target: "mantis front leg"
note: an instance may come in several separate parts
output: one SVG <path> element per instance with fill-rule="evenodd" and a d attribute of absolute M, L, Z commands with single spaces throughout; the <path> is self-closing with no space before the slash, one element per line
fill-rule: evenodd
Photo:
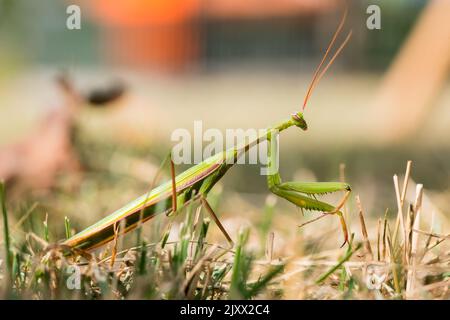
<path fill-rule="evenodd" d="M 351 192 L 351 187 L 347 183 L 337 182 L 300 182 L 296 181 L 282 182 L 281 177 L 278 172 L 277 163 L 278 158 L 277 143 L 274 130 L 267 134 L 268 148 L 268 166 L 267 181 L 270 191 L 276 195 L 285 199 L 302 209 L 320 211 L 326 215 L 335 214 L 339 216 L 344 236 L 344 241 L 343 245 L 348 242 L 348 233 L 346 223 L 341 210 Z M 337 206 L 336 206 L 317 200 L 314 196 L 338 191 L 345 191 L 345 195 Z"/>

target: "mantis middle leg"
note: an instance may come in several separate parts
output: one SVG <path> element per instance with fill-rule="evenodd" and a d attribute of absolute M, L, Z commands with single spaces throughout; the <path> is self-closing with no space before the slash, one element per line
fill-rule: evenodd
<path fill-rule="evenodd" d="M 270 131 L 267 136 L 268 146 L 268 166 L 267 181 L 270 191 L 276 195 L 287 200 L 302 209 L 320 211 L 326 214 L 335 214 L 339 216 L 344 236 L 344 241 L 343 245 L 348 242 L 348 233 L 346 223 L 341 210 L 351 192 L 351 188 L 349 184 L 340 182 L 300 182 L 296 181 L 282 182 L 281 177 L 278 172 L 277 164 L 278 156 L 276 136 L 274 131 Z M 315 196 L 340 191 L 345 191 L 345 195 L 337 206 L 336 206 L 317 200 Z"/>

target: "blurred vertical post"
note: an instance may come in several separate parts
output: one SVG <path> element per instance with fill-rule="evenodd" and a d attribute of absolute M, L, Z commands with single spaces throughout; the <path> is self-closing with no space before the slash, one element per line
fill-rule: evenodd
<path fill-rule="evenodd" d="M 376 117 L 383 126 L 375 136 L 381 138 L 381 142 L 395 142 L 406 138 L 419 128 L 422 121 L 426 116 L 435 98 L 444 84 L 450 68 L 450 0 L 433 0 L 428 3 L 408 38 L 384 78 L 375 100 Z"/>
<path fill-rule="evenodd" d="M 104 27 L 105 52 L 106 58 L 117 64 L 138 68 L 147 68 L 151 70 L 163 72 L 176 72 L 181 71 L 197 61 L 199 53 L 199 46 L 198 27 L 195 22 L 195 18 L 198 14 L 200 6 L 200 0 L 93 0 L 88 2 L 93 18 L 97 19 Z"/>

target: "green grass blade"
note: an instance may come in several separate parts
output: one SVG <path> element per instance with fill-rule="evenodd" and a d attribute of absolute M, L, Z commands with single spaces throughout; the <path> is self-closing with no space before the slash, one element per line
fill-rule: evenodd
<path fill-rule="evenodd" d="M 7 210 L 6 205 L 6 189 L 5 185 L 3 181 L 0 181 L 0 198 L 3 220 L 3 224 L 4 240 L 6 260 L 6 269 L 7 267 L 9 277 L 12 277 L 12 270 L 11 249 L 10 236 L 8 218 Z"/>
<path fill-rule="evenodd" d="M 248 298 L 252 298 L 262 291 L 268 284 L 272 279 L 284 270 L 284 265 L 279 265 L 272 268 L 257 282 L 250 287 L 250 289 L 247 294 Z"/>
<path fill-rule="evenodd" d="M 245 255 L 243 251 L 243 248 L 248 238 L 249 232 L 250 230 L 246 229 L 240 232 L 238 241 L 235 252 L 232 271 L 230 287 L 230 298 L 235 299 L 241 297 L 243 284 L 246 282 L 244 275 L 246 271 L 245 268 Z"/>
<path fill-rule="evenodd" d="M 146 273 L 147 257 L 147 244 L 145 240 L 143 242 L 142 240 L 142 245 L 140 251 L 139 265 L 139 269 L 138 270 L 140 275 L 144 275 Z"/>
<path fill-rule="evenodd" d="M 200 231 L 197 242 L 196 251 L 194 256 L 196 259 L 199 258 L 200 255 L 204 247 L 205 239 L 209 229 L 210 221 L 209 219 L 204 219 L 202 223 Z"/>
<path fill-rule="evenodd" d="M 71 236 L 71 230 L 70 221 L 68 217 L 66 215 L 64 219 L 65 231 L 66 239 L 69 239 Z"/>
<path fill-rule="evenodd" d="M 48 215 L 47 213 L 44 222 L 43 220 L 44 232 L 44 240 L 47 242 L 49 242 L 49 236 L 48 219 Z"/>
<path fill-rule="evenodd" d="M 361 248 L 362 244 L 360 243 L 354 248 L 352 248 L 351 243 L 351 241 L 348 249 L 345 255 L 340 259 L 338 263 L 322 275 L 316 280 L 316 284 L 320 284 L 324 281 L 332 274 L 337 270 L 347 261 L 351 258 L 353 254 Z"/>

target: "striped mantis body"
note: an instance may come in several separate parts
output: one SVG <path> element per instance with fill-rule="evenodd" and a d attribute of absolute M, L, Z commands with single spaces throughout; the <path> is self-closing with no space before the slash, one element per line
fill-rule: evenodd
<path fill-rule="evenodd" d="M 170 214 L 190 202 L 199 200 L 224 234 L 228 241 L 232 243 L 231 238 L 223 227 L 206 199 L 209 192 L 214 186 L 236 162 L 238 158 L 244 154 L 252 147 L 264 141 L 272 142 L 276 133 L 281 132 L 291 127 L 297 127 L 306 131 L 308 127 L 303 115 L 304 110 L 312 91 L 320 79 L 331 65 L 350 38 L 351 31 L 323 69 L 322 67 L 335 41 L 343 26 L 346 17 L 345 13 L 314 75 L 304 100 L 302 111 L 294 113 L 290 118 L 268 129 L 253 140 L 221 152 L 175 176 L 172 162 L 171 161 L 172 179 L 164 183 L 126 205 L 84 230 L 66 240 L 61 244 L 74 248 L 85 250 L 90 250 L 101 246 L 114 239 L 117 234 L 117 227 L 121 222 L 124 227 L 120 232 L 121 234 L 131 231 L 142 223 L 161 213 Z M 341 210 L 352 188 L 346 183 L 340 182 L 283 182 L 277 170 L 274 170 L 274 164 L 277 153 L 268 147 L 268 169 L 267 182 L 269 190 L 276 195 L 287 200 L 302 209 L 319 211 L 324 213 L 319 218 L 328 215 L 335 215 L 339 216 L 344 236 L 344 245 L 348 240 L 347 228 Z M 339 204 L 335 206 L 319 200 L 316 197 L 326 193 L 338 192 L 343 190 L 345 194 Z"/>

